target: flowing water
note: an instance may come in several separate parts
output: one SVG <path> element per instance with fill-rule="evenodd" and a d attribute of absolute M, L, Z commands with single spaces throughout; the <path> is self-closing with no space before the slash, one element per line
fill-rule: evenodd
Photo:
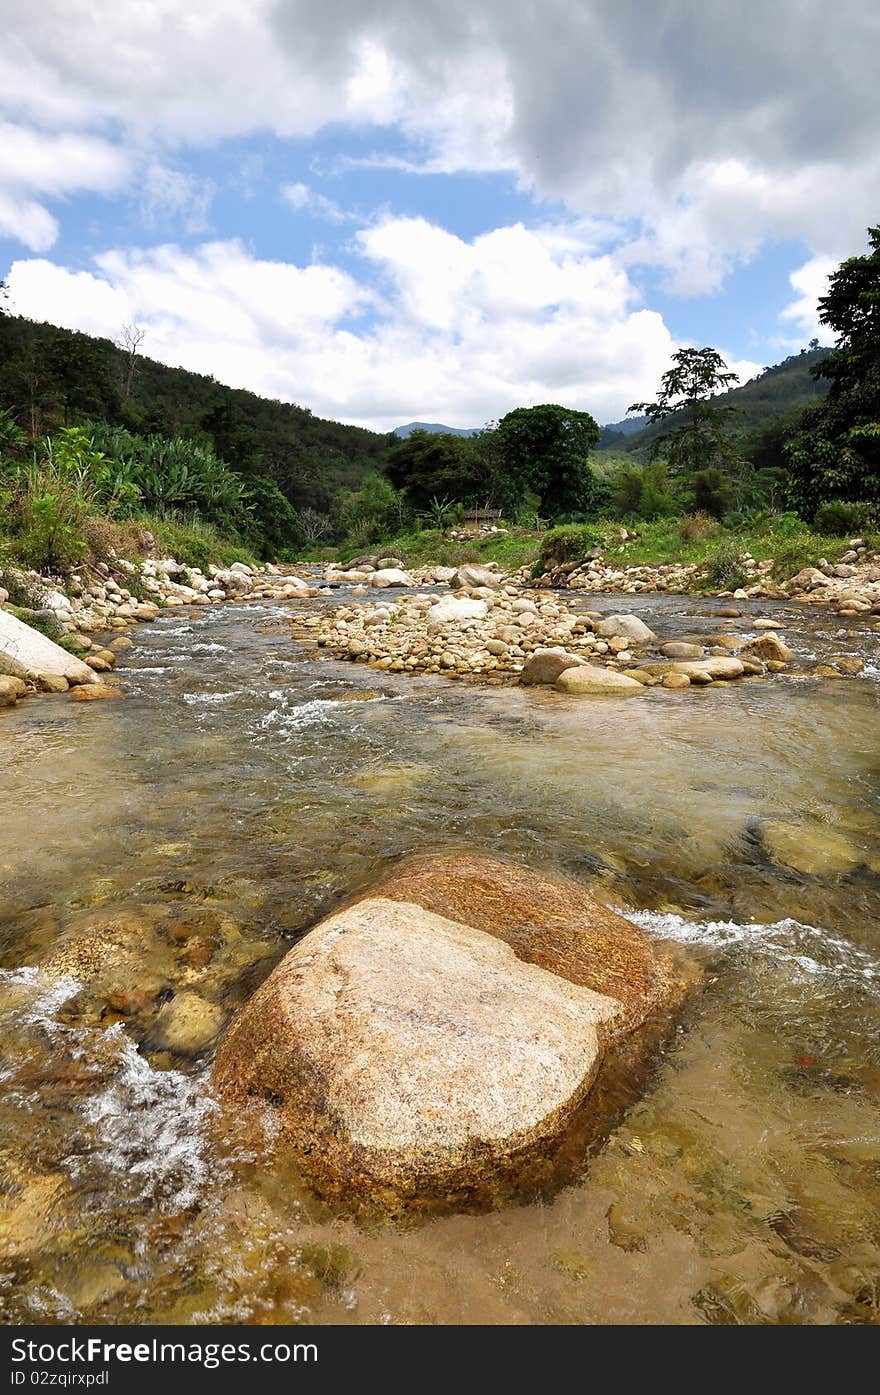
<path fill-rule="evenodd" d="M 554 692 L 397 676 L 315 657 L 291 639 L 285 606 L 254 603 L 170 614 L 139 630 L 118 665 L 127 699 L 85 707 L 46 697 L 1 714 L 3 819 L 0 847 L 0 1075 L 0 1295 L 6 1321 L 421 1323 L 862 1323 L 880 1318 L 880 754 L 880 637 L 863 622 L 764 603 L 751 609 L 785 620 L 785 636 L 802 658 L 857 652 L 869 661 L 861 677 L 823 682 L 796 673 L 681 693 L 652 689 L 633 702 L 567 699 Z M 306 926 L 410 852 L 468 847 L 581 879 L 655 935 L 684 941 L 706 970 L 705 986 L 638 1102 L 557 1196 L 409 1225 L 365 1224 L 328 1212 L 301 1185 L 282 1156 L 256 1155 L 219 1126 L 207 1079 L 210 1052 L 188 1057 L 157 1047 L 136 998 L 98 1016 L 80 1002 L 76 980 L 43 975 L 38 962 L 66 929 L 121 921 L 148 939 L 158 926 L 181 981 L 231 1014 Z M 625 600 L 664 637 L 718 633 L 717 602 L 655 596 Z M 582 607 L 620 609 L 620 597 L 588 598 Z"/>

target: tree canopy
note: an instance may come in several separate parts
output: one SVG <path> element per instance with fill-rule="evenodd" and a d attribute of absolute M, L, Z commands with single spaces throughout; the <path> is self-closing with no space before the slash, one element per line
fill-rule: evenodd
<path fill-rule="evenodd" d="M 880 501 L 880 226 L 868 228 L 869 253 L 845 260 L 830 277 L 828 293 L 820 300 L 820 321 L 836 332 L 836 347 L 813 371 L 816 376 L 831 380 L 828 395 L 821 404 L 807 409 L 801 419 L 800 428 L 789 444 L 787 453 L 791 475 L 790 488 L 793 503 L 809 516 L 823 503 L 838 500 L 872 503 Z"/>
<path fill-rule="evenodd" d="M 606 491 L 588 464 L 589 452 L 599 441 L 600 431 L 595 419 L 588 413 L 554 404 L 544 404 L 528 408 L 518 408 L 504 416 L 498 423 L 495 433 L 501 470 L 507 488 L 521 500 L 530 489 L 539 496 L 543 512 L 554 519 L 590 514 L 596 510 Z"/>
<path fill-rule="evenodd" d="M 686 476 L 722 465 L 729 451 L 728 424 L 734 408 L 712 404 L 712 398 L 738 381 L 738 376 L 729 370 L 722 356 L 709 346 L 701 349 L 685 348 L 673 354 L 673 366 L 662 375 L 661 386 L 655 402 L 635 402 L 628 411 L 643 413 L 651 423 L 669 423 L 669 428 L 656 437 L 652 445 L 652 455 L 662 453 L 667 460 L 671 474 Z"/>

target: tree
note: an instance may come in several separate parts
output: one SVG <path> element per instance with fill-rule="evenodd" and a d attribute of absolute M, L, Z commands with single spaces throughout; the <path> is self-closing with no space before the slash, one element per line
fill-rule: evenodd
<path fill-rule="evenodd" d="M 718 467 L 727 461 L 732 451 L 726 429 L 734 408 L 713 406 L 711 398 L 739 381 L 738 376 L 729 370 L 721 355 L 709 346 L 701 349 L 685 348 L 673 354 L 673 366 L 661 377 L 661 387 L 655 402 L 634 402 L 627 411 L 643 413 L 653 423 L 669 423 L 672 429 L 658 436 L 651 447 L 654 457 L 662 451 L 668 461 L 671 474 L 688 476 L 697 471 Z"/>
<path fill-rule="evenodd" d="M 869 253 L 843 261 L 829 279 L 829 291 L 820 301 L 820 321 L 836 332 L 836 348 L 811 370 L 814 377 L 830 379 L 829 393 L 821 404 L 807 409 L 802 416 L 800 429 L 789 442 L 787 453 L 791 473 L 790 494 L 795 507 L 810 518 L 821 503 L 838 500 L 871 503 L 880 501 L 880 226 L 868 228 Z"/>
<path fill-rule="evenodd" d="M 496 429 L 502 474 L 508 489 L 522 499 L 529 488 L 539 495 L 543 512 L 553 519 L 585 515 L 595 511 L 601 498 L 606 494 L 588 463 L 589 452 L 599 440 L 600 430 L 594 418 L 588 413 L 553 404 L 545 404 L 534 407 L 515 409 L 500 420 Z"/>
<path fill-rule="evenodd" d="M 386 474 L 395 488 L 404 492 L 410 505 L 418 511 L 428 511 L 433 499 L 445 499 L 461 503 L 485 503 L 494 498 L 497 484 L 496 470 L 482 437 L 470 438 L 441 433 L 415 432 L 391 447 L 386 460 Z"/>
<path fill-rule="evenodd" d="M 146 335 L 146 330 L 134 324 L 125 324 L 122 329 L 117 345 L 124 358 L 123 392 L 126 402 L 130 399 L 135 375 L 137 370 L 136 366 L 139 347 Z"/>

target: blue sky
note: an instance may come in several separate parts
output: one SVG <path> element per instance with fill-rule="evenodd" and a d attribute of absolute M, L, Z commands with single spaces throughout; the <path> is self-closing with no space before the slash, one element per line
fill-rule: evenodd
<path fill-rule="evenodd" d="M 254 0 L 244 9 L 228 0 L 46 0 L 39 6 L 6 0 L 8 41 L 0 54 L 0 269 L 19 313 L 115 338 L 127 322 L 145 329 L 143 352 L 335 417 L 383 429 L 414 418 L 470 427 L 534 401 L 559 401 L 616 420 L 633 400 L 653 395 L 673 351 L 684 343 L 716 345 L 744 379 L 819 335 L 815 304 L 836 262 L 863 249 L 865 228 L 877 218 L 880 161 L 875 73 L 877 21 L 857 0 L 840 0 L 830 30 L 815 0 L 751 1 L 761 32 L 718 7 L 673 0 L 647 8 L 636 0 L 554 0 L 512 7 L 497 0 L 426 0 L 416 8 L 402 0 Z"/>

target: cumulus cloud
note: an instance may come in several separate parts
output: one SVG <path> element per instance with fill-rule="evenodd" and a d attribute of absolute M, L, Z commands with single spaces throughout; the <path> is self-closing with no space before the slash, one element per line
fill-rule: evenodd
<path fill-rule="evenodd" d="M 816 255 L 843 256 L 874 216 L 878 177 L 876 63 L 880 19 L 864 0 L 837 0 L 832 17 L 824 0 L 752 0 L 744 6 L 705 5 L 705 0 L 553 0 L 512 7 L 502 0 L 298 0 L 95 0 L 6 0 L 6 33 L 0 60 L 0 100 L 8 111 L 47 129 L 119 131 L 129 147 L 155 140 L 177 147 L 267 129 L 283 136 L 309 136 L 331 123 L 376 127 L 381 162 L 381 127 L 394 126 L 413 143 L 406 167 L 436 170 L 508 170 L 540 197 L 563 199 L 574 211 L 631 220 L 638 225 L 633 255 L 667 268 L 676 289 L 709 290 L 766 238 L 801 236 Z"/>
<path fill-rule="evenodd" d="M 119 187 L 128 175 L 128 160 L 124 153 L 105 140 L 83 135 L 40 132 L 22 124 L 0 120 L 0 231 L 35 251 L 44 250 L 53 244 L 59 232 L 56 219 L 35 195 L 61 196 L 85 190 L 104 194 Z"/>
<path fill-rule="evenodd" d="M 258 259 L 237 242 L 208 242 L 191 251 L 172 244 L 144 251 L 114 251 L 99 255 L 91 272 L 71 272 L 42 258 L 15 261 L 9 279 L 14 302 L 21 313 L 114 337 L 123 323 L 135 322 L 148 329 L 150 355 L 283 399 L 306 403 L 319 413 L 384 429 L 420 415 L 463 426 L 480 424 L 515 407 L 549 400 L 589 410 L 602 421 L 619 417 L 631 401 L 653 393 L 676 345 L 660 315 L 643 307 L 626 271 L 609 255 L 577 243 L 569 228 L 531 230 L 516 224 L 467 241 L 421 218 L 388 218 L 357 230 L 355 241 L 363 261 L 362 279 L 330 265 L 298 266 Z"/>
<path fill-rule="evenodd" d="M 817 338 L 821 344 L 832 346 L 835 342 L 835 335 L 828 327 L 820 323 L 818 300 L 827 293 L 829 276 L 836 268 L 837 263 L 831 259 L 816 256 L 790 274 L 790 283 L 797 296 L 781 312 L 780 318 L 798 328 L 800 338 L 789 340 L 790 347 L 796 347 L 805 339 Z"/>

